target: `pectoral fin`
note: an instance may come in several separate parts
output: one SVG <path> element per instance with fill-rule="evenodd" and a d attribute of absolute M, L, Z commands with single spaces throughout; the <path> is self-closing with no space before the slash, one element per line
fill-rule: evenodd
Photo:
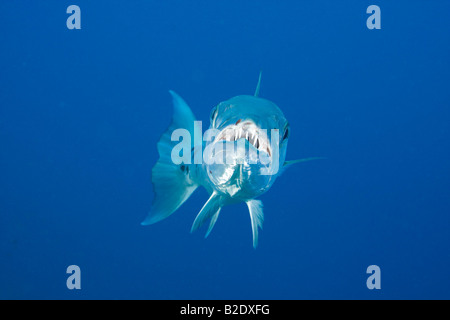
<path fill-rule="evenodd" d="M 283 166 L 281 169 L 281 173 L 283 173 L 286 169 L 295 164 L 305 162 L 316 160 L 318 160 L 327 159 L 324 157 L 309 157 L 311 158 L 296 159 L 298 160 L 285 161 Z"/>

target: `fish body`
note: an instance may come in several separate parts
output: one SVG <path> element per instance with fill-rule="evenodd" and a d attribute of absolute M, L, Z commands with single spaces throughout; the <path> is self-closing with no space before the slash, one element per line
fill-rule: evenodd
<path fill-rule="evenodd" d="M 155 195 L 151 210 L 142 225 L 149 225 L 166 218 L 178 209 L 199 186 L 204 187 L 211 196 L 198 214 L 191 228 L 191 233 L 209 221 L 209 226 L 205 236 L 209 235 L 215 224 L 223 207 L 234 203 L 245 202 L 249 210 L 251 220 L 254 248 L 258 243 L 258 229 L 262 227 L 264 218 L 262 201 L 255 199 L 267 192 L 284 169 L 291 164 L 316 159 L 310 158 L 287 162 L 285 158 L 290 130 L 288 122 L 280 109 L 275 103 L 259 97 L 261 75 L 254 95 L 240 95 L 220 103 L 211 111 L 209 128 L 202 137 L 201 128 L 187 104 L 179 95 L 171 91 L 174 108 L 172 123 L 160 139 L 157 146 L 160 158 L 152 170 L 152 179 Z M 182 160 L 176 158 L 180 135 L 173 134 L 178 130 L 184 135 L 183 140 L 185 147 L 181 149 Z"/>

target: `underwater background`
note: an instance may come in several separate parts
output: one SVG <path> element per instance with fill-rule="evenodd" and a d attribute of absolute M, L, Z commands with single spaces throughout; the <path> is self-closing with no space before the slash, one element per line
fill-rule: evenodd
<path fill-rule="evenodd" d="M 450 30 L 448 1 L 117 1 L 0 1 L 0 299 L 450 299 Z M 240 94 L 253 94 L 262 69 L 261 96 L 278 104 L 291 126 L 287 160 L 323 155 L 328 159 L 303 163 L 288 169 L 263 197 L 265 220 L 257 250 L 253 249 L 249 213 L 245 204 L 225 207 L 211 235 L 204 240 L 205 227 L 191 235 L 191 223 L 209 196 L 200 188 L 176 213 L 160 223 L 145 227 L 139 225 L 149 211 L 153 195 L 150 170 L 158 159 L 156 143 L 171 121 L 172 104 L 168 89 L 178 92 L 187 102 L 197 117 L 208 128 L 210 111 L 218 103 Z M 74 4 L 81 8 L 81 31 L 66 28 L 67 6 Z M 374 4 L 381 8 L 381 30 L 368 30 L 366 7 Z M 67 266 L 78 265 L 81 269 L 81 290 L 67 290 Z M 381 290 L 368 290 L 366 268 L 377 264 L 381 270 Z"/>

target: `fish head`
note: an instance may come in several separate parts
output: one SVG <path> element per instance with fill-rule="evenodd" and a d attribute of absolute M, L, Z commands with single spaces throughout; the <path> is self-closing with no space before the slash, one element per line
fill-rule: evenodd
<path fill-rule="evenodd" d="M 205 166 L 210 180 L 213 184 L 215 189 L 234 198 L 247 199 L 252 199 L 267 191 L 276 179 L 280 168 L 284 164 L 289 134 L 289 125 L 284 115 L 277 105 L 268 100 L 253 96 L 242 95 L 232 98 L 219 104 L 212 110 L 210 119 L 211 123 L 210 128 L 214 132 L 214 136 L 207 140 L 205 157 L 209 160 Z"/>

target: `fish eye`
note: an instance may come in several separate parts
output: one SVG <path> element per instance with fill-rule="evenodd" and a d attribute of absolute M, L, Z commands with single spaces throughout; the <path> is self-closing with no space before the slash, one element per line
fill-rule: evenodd
<path fill-rule="evenodd" d="M 289 137 L 289 134 L 290 130 L 288 125 L 285 129 L 282 141 L 283 141 Z"/>

